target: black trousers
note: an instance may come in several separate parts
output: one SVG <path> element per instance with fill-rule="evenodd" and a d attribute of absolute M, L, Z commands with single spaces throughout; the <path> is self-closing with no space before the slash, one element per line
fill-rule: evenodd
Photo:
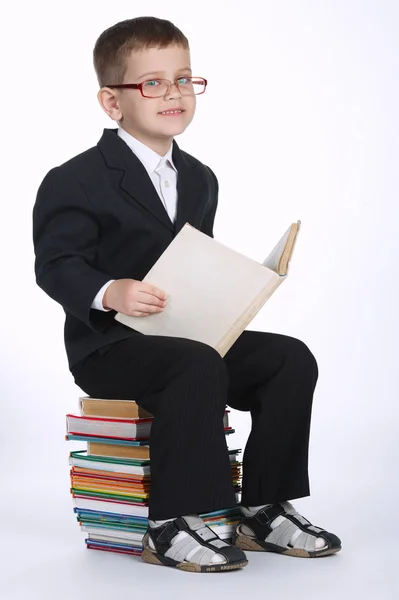
<path fill-rule="evenodd" d="M 155 416 L 150 435 L 151 459 L 151 480 L 149 514 L 150 519 L 166 519 L 186 514 L 201 513 L 236 506 L 227 447 L 228 439 L 224 434 L 223 419 L 226 404 L 236 409 L 251 412 L 252 426 L 243 455 L 242 505 L 257 505 L 304 497 L 310 494 L 308 471 L 308 451 L 313 395 L 318 376 L 317 361 L 306 344 L 295 338 L 280 334 L 245 330 L 223 358 L 207 344 L 184 338 L 142 335 L 136 335 L 98 350 L 71 369 L 75 382 L 88 396 L 106 398 L 132 399 Z"/>

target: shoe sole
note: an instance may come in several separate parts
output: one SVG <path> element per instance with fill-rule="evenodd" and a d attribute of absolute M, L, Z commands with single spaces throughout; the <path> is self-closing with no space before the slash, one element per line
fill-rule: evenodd
<path fill-rule="evenodd" d="M 144 548 L 141 557 L 147 563 L 171 567 L 190 572 L 219 572 L 236 570 L 244 567 L 248 564 L 248 560 L 232 562 L 227 564 L 203 565 L 187 562 L 178 562 L 158 554 L 149 548 Z"/>
<path fill-rule="evenodd" d="M 286 555 L 305 558 L 315 558 L 330 555 L 339 552 L 342 546 L 329 548 L 325 550 L 312 551 L 308 551 L 301 549 L 296 549 L 294 548 L 288 549 L 265 542 L 262 545 L 252 538 L 241 534 L 239 534 L 234 538 L 233 545 L 245 551 L 254 551 L 273 552 Z"/>

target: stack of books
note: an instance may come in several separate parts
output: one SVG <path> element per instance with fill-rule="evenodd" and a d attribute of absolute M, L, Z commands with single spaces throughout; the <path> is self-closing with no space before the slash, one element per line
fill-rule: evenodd
<path fill-rule="evenodd" d="M 69 458 L 71 482 L 71 492 L 76 516 L 82 530 L 87 536 L 85 540 L 87 548 L 136 555 L 140 555 L 142 551 L 142 540 L 148 524 L 151 467 L 149 439 L 153 416 L 142 408 L 133 400 L 124 400 L 81 397 L 79 401 L 80 415 L 67 414 L 67 426 L 66 439 L 87 442 L 87 449 L 70 452 Z M 200 514 L 207 525 L 222 539 L 231 540 L 235 527 L 242 516 L 238 507 Z M 238 459 L 241 449 L 228 449 L 237 504 L 241 492 L 242 464 Z M 229 426 L 229 409 L 224 414 L 225 435 L 231 435 L 236 431 Z"/>

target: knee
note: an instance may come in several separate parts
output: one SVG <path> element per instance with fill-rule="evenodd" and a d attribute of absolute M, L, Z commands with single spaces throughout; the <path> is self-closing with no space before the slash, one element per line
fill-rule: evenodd
<path fill-rule="evenodd" d="M 288 352 L 295 364 L 299 366 L 302 372 L 307 374 L 314 379 L 315 383 L 317 381 L 319 372 L 317 360 L 312 352 L 306 344 L 301 339 L 290 337 L 289 348 Z"/>

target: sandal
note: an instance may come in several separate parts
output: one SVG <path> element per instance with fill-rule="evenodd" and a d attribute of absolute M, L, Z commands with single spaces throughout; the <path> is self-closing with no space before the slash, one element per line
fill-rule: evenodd
<path fill-rule="evenodd" d="M 314 558 L 332 554 L 341 550 L 341 541 L 337 536 L 313 525 L 296 511 L 290 502 L 282 502 L 260 509 L 254 516 L 242 518 L 236 528 L 232 544 L 244 550 L 255 551 L 270 551 L 298 557 Z M 319 549 L 316 548 L 316 538 L 324 538 L 325 546 Z M 277 519 L 276 523 L 272 523 Z"/>
<path fill-rule="evenodd" d="M 145 562 L 177 568 L 185 571 L 198 572 L 209 572 L 228 571 L 245 567 L 248 563 L 245 553 L 240 549 L 220 539 L 204 522 L 199 516 L 191 515 L 180 517 L 156 527 L 148 527 L 143 539 L 143 550 L 141 557 Z M 224 558 L 224 562 L 211 562 L 216 553 Z M 186 532 L 186 536 L 180 536 L 180 540 L 173 540 L 181 531 Z"/>

